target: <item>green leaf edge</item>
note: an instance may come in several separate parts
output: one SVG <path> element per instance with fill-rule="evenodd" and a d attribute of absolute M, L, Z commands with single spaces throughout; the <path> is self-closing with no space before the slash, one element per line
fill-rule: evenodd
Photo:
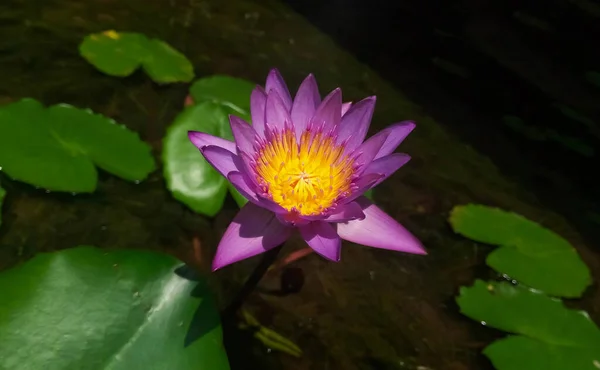
<path fill-rule="evenodd" d="M 161 83 L 165 84 L 170 83 L 177 83 L 182 82 L 187 83 L 193 80 L 195 76 L 193 65 L 187 56 L 165 41 L 157 38 L 148 38 L 145 34 L 134 32 L 116 32 L 119 34 L 136 34 L 146 38 L 147 41 L 154 41 L 163 43 L 170 48 L 180 56 L 184 58 L 187 63 L 192 67 L 192 72 L 188 79 L 173 79 L 165 80 L 155 79 L 147 70 L 145 66 L 145 58 L 139 59 L 137 66 L 130 71 L 120 74 L 112 74 L 102 70 L 94 63 L 83 54 L 82 47 L 86 41 L 92 40 L 92 37 L 98 35 L 102 35 L 110 30 L 103 31 L 86 35 L 80 43 L 78 48 L 80 56 L 86 60 L 90 64 L 99 71 L 110 76 L 117 77 L 127 77 L 138 71 L 141 67 L 149 78 L 156 83 Z"/>
<path fill-rule="evenodd" d="M 585 270 L 587 277 L 586 283 L 580 287 L 579 292 L 573 295 L 561 294 L 562 295 L 554 294 L 554 296 L 561 296 L 567 298 L 577 298 L 582 296 L 585 291 L 592 283 L 592 278 L 590 270 L 581 258 L 579 254 L 572 244 L 555 232 L 517 213 L 496 207 L 487 206 L 480 204 L 469 203 L 467 204 L 454 206 L 449 215 L 448 220 L 454 232 L 464 237 L 477 242 L 502 248 L 518 248 L 517 246 L 511 245 L 505 245 L 501 243 L 495 243 L 475 239 L 463 233 L 457 225 L 459 223 L 457 219 L 461 216 L 461 212 L 465 212 L 469 208 L 484 208 L 488 210 L 501 212 L 512 217 L 520 219 L 521 221 L 528 222 L 535 224 L 539 227 L 548 231 L 553 234 L 556 238 L 562 239 L 567 244 L 568 244 L 577 256 Z M 491 253 L 486 258 L 486 264 L 491 268 L 500 273 L 505 273 L 505 271 L 501 271 L 489 262 Z"/>

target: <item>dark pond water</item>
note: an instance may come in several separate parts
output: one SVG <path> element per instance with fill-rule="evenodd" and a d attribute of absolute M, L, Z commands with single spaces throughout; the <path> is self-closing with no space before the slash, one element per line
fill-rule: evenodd
<path fill-rule="evenodd" d="M 85 34 L 111 29 L 140 32 L 165 40 L 192 59 L 198 76 L 223 73 L 262 82 L 269 68 L 278 66 L 294 89 L 308 72 L 315 72 L 323 93 L 341 85 L 348 101 L 377 93 L 378 104 L 373 126 L 376 130 L 396 121 L 413 118 L 420 125 L 402 147 L 414 159 L 374 193 L 379 204 L 418 236 L 431 252 L 427 257 L 403 255 L 346 244 L 340 264 L 329 263 L 313 255 L 294 264 L 305 272 L 302 291 L 284 296 L 254 294 L 246 305 L 263 323 L 296 342 L 305 352 L 300 360 L 268 350 L 238 331 L 228 333 L 228 348 L 233 369 L 432 369 L 455 370 L 490 368 L 478 351 L 500 334 L 460 316 L 454 301 L 458 288 L 478 277 L 496 277 L 482 262 L 490 249 L 455 236 L 445 223 L 449 210 L 458 203 L 479 202 L 513 209 L 561 233 L 576 246 L 596 276 L 600 270 L 599 250 L 589 247 L 595 229 L 585 215 L 593 210 L 594 189 L 586 175 L 596 162 L 552 142 L 533 143 L 499 126 L 504 114 L 519 116 L 526 122 L 585 139 L 597 149 L 598 136 L 577 124 L 562 125 L 551 105 L 557 101 L 598 120 L 597 92 L 569 85 L 569 93 L 553 88 L 562 80 L 546 81 L 543 73 L 528 75 L 485 49 L 476 36 L 494 35 L 495 29 L 478 29 L 490 17 L 507 23 L 509 7 L 479 7 L 488 18 L 468 18 L 464 11 L 456 13 L 460 23 L 440 15 L 452 9 L 426 1 L 422 7 L 405 6 L 405 15 L 369 23 L 394 23 L 395 48 L 377 36 L 361 39 L 358 27 L 351 33 L 358 58 L 372 62 L 395 87 L 339 47 L 299 16 L 278 1 L 122 0 L 3 0 L 0 4 L 0 101 L 7 103 L 28 95 L 47 104 L 65 102 L 105 114 L 139 132 L 159 158 L 165 129 L 182 107 L 188 85 L 156 86 L 140 73 L 123 80 L 102 75 L 78 56 L 77 45 Z M 85 197 L 49 193 L 0 178 L 8 193 L 0 236 L 0 269 L 7 268 L 40 252 L 83 245 L 153 249 L 172 252 L 207 276 L 222 305 L 233 296 L 257 260 L 245 261 L 213 274 L 207 272 L 217 241 L 238 209 L 231 200 L 214 220 L 195 215 L 170 197 L 159 170 L 143 183 L 135 186 L 102 173 L 98 192 Z M 579 303 L 595 319 L 600 318 L 600 293 L 594 286 Z M 579 65 L 565 63 L 560 75 L 594 67 L 594 54 Z M 272 273 L 261 284 L 268 290 L 279 285 L 280 273 Z M 453 75 L 430 63 L 437 56 L 437 65 L 456 64 Z M 303 245 L 293 239 L 285 246 L 287 253 Z M 578 35 L 559 41 L 567 46 Z M 457 27 L 468 29 L 469 40 Z M 472 148 L 491 155 L 493 162 Z M 344 24 L 361 23 L 352 17 Z M 509 29 L 516 33 L 521 26 L 511 25 Z M 424 9 L 439 9 L 431 15 Z"/>
<path fill-rule="evenodd" d="M 506 175 L 515 177 L 523 185 L 532 189 L 549 205 L 558 209 L 591 238 L 597 241 L 600 236 L 596 215 L 600 209 L 600 189 L 594 176 L 589 175 L 591 169 L 596 168 L 600 141 L 600 50 L 595 46 L 600 35 L 599 3 L 561 0 L 544 3 L 536 1 L 436 1 L 310 1 L 286 0 L 290 5 L 366 63 L 372 66 L 436 118 L 443 122 L 479 151 L 490 156 Z M 507 124 L 504 116 L 517 116 L 529 127 L 524 129 Z M 342 6 L 346 10 L 340 17 L 335 16 Z"/>

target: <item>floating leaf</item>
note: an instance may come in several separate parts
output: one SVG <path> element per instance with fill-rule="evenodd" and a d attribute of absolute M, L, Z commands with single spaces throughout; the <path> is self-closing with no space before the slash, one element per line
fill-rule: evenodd
<path fill-rule="evenodd" d="M 480 205 L 457 206 L 453 210 L 449 220 L 455 232 L 476 241 L 494 245 L 501 246 L 488 255 L 486 263 L 496 270 L 534 288 L 539 289 L 551 295 L 570 297 L 579 297 L 591 282 L 590 272 L 575 250 L 565 239 L 534 222 L 514 213 Z"/>
<path fill-rule="evenodd" d="M 69 192 L 94 192 L 97 182 L 97 172 L 93 164 L 128 181 L 140 181 L 146 178 L 155 168 L 150 146 L 140 140 L 138 135 L 117 124 L 113 120 L 89 111 L 66 105 L 58 105 L 46 108 L 33 99 L 23 99 L 21 101 L 0 107 L 0 166 L 11 178 L 50 190 Z"/>
<path fill-rule="evenodd" d="M 561 301 L 523 287 L 511 285 L 505 282 L 485 282 L 478 279 L 472 287 L 462 287 L 457 302 L 463 314 L 488 326 L 520 335 L 508 337 L 494 342 L 483 351 L 498 370 L 559 370 L 568 369 L 573 370 L 596 369 L 600 361 L 600 330 L 585 312 L 565 308 Z"/>
<path fill-rule="evenodd" d="M 2 207 L 4 199 L 4 198 L 6 194 L 5 190 L 0 186 L 0 226 L 2 223 Z"/>
<path fill-rule="evenodd" d="M 163 41 L 152 39 L 148 44 L 148 53 L 147 58 L 143 62 L 143 66 L 147 73 L 154 81 L 162 83 L 170 83 L 182 81 L 187 82 L 191 81 L 194 77 L 194 72 L 193 67 L 189 60 L 182 54 Z"/>
<path fill-rule="evenodd" d="M 79 47 L 80 53 L 87 61 L 106 74 L 121 77 L 128 76 L 141 66 L 154 81 L 159 83 L 190 82 L 194 77 L 194 71 L 191 62 L 182 54 L 164 42 L 156 39 L 149 39 L 141 33 L 121 33 L 111 30 L 86 36 Z"/>
<path fill-rule="evenodd" d="M 231 140 L 232 134 L 230 129 L 226 107 L 213 102 L 205 102 L 200 104 L 189 106 L 179 115 L 168 129 L 163 145 L 164 174 L 169 189 L 175 198 L 185 204 L 194 211 L 212 217 L 221 209 L 227 192 L 227 180 L 214 169 L 204 158 L 198 150 L 190 141 L 188 137 L 188 131 L 192 130 L 204 132 Z"/>
<path fill-rule="evenodd" d="M 104 31 L 106 32 L 86 36 L 79 47 L 80 53 L 88 62 L 92 64 L 101 71 L 109 75 L 122 77 L 131 75 L 140 65 L 142 61 L 147 59 L 148 51 L 148 40 L 144 35 L 136 33 L 118 33 L 114 31 Z"/>
<path fill-rule="evenodd" d="M 249 81 L 224 75 L 215 75 L 200 79 L 194 82 L 190 89 L 190 93 L 195 103 L 200 103 L 204 101 L 213 101 L 227 106 L 235 111 L 237 115 L 249 121 L 250 103 L 250 96 L 252 91 L 257 85 Z"/>
<path fill-rule="evenodd" d="M 374 200 L 373 197 L 373 193 L 374 189 L 372 188 L 368 190 L 363 194 L 363 195 L 372 201 Z"/>
<path fill-rule="evenodd" d="M 222 343 L 222 333 L 217 313 L 210 295 L 199 285 L 176 275 L 173 270 L 181 263 L 169 256 L 153 252 L 134 250 L 103 250 L 91 247 L 80 247 L 57 252 L 39 254 L 27 262 L 0 274 L 0 290 L 3 294 L 0 309 L 0 369 L 67 369 L 96 370 L 100 369 L 123 370 L 135 369 L 228 370 L 229 364 Z M 198 322 L 204 327 L 203 336 L 190 335 Z"/>

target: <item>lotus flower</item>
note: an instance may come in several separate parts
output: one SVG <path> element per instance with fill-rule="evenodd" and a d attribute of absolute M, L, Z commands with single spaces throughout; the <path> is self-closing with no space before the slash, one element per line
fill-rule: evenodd
<path fill-rule="evenodd" d="M 275 69 L 268 74 L 265 88 L 257 86 L 250 95 L 252 125 L 235 116 L 230 116 L 230 124 L 235 142 L 201 132 L 189 131 L 189 138 L 211 165 L 231 182 L 249 201 L 239 212 L 227 229 L 219 244 L 212 265 L 213 271 L 236 262 L 262 253 L 283 243 L 297 230 L 309 246 L 322 257 L 334 261 L 340 261 L 342 239 L 367 246 L 416 254 L 427 254 L 420 242 L 400 224 L 363 196 L 364 192 L 380 183 L 409 161 L 410 155 L 393 152 L 416 125 L 408 121 L 393 124 L 365 141 L 375 104 L 375 97 L 369 97 L 355 104 L 342 103 L 341 89 L 335 89 L 321 101 L 316 81 L 312 74 L 307 76 L 301 84 L 293 101 L 282 75 Z"/>

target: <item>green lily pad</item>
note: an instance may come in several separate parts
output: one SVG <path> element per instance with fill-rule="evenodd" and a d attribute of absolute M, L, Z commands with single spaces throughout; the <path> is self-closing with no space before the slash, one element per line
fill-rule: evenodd
<path fill-rule="evenodd" d="M 0 186 L 0 226 L 2 223 L 2 207 L 4 199 L 4 198 L 6 194 L 5 190 Z"/>
<path fill-rule="evenodd" d="M 64 369 L 99 370 L 162 369 L 227 370 L 229 365 L 222 343 L 222 331 L 212 298 L 205 290 L 199 290 L 197 284 L 176 275 L 173 270 L 182 263 L 167 255 L 139 250 L 104 250 L 85 246 L 56 252 L 39 254 L 27 262 L 0 274 L 0 290 L 3 294 L 0 309 L 0 369 Z M 190 336 L 192 323 L 198 323 L 199 317 L 207 331 L 199 337 Z"/>
<path fill-rule="evenodd" d="M 148 75 L 156 82 L 167 83 L 180 82 L 178 81 L 189 82 L 194 78 L 194 70 L 192 65 L 186 57 L 166 43 L 160 40 L 152 39 L 148 44 L 148 53 L 147 57 L 143 62 L 143 66 Z"/>
<path fill-rule="evenodd" d="M 85 37 L 79 48 L 80 53 L 88 62 L 92 64 L 101 71 L 109 75 L 123 77 L 128 76 L 133 73 L 148 56 L 148 40 L 144 35 L 136 33 L 120 33 L 110 30 L 101 33 L 91 34 Z"/>
<path fill-rule="evenodd" d="M 182 54 L 164 42 L 156 39 L 149 39 L 142 34 L 136 33 L 118 32 L 111 30 L 86 36 L 79 47 L 80 53 L 88 62 L 104 73 L 109 75 L 123 77 L 128 76 L 141 66 L 154 81 L 159 83 L 190 82 L 194 77 L 194 71 L 191 62 Z"/>
<path fill-rule="evenodd" d="M 169 189 L 175 198 L 186 205 L 194 211 L 211 217 L 217 214 L 222 207 L 229 187 L 238 205 L 246 199 L 234 189 L 225 178 L 214 169 L 204 158 L 197 148 L 189 141 L 188 134 L 189 130 L 200 131 L 229 140 L 233 140 L 228 118 L 229 109 L 218 103 L 207 101 L 187 107 L 175 120 L 168 130 L 163 142 L 164 175 Z"/>
<path fill-rule="evenodd" d="M 190 93 L 195 103 L 200 103 L 206 101 L 213 101 L 227 106 L 231 109 L 235 111 L 237 115 L 249 121 L 250 103 L 250 98 L 252 91 L 256 86 L 256 84 L 246 80 L 223 75 L 215 75 L 196 80 L 190 88 Z"/>
<path fill-rule="evenodd" d="M 93 192 L 97 184 L 97 172 L 94 164 L 103 169 L 126 180 L 138 182 L 145 179 L 155 168 L 150 146 L 139 139 L 138 135 L 110 119 L 87 110 L 78 109 L 68 105 L 58 105 L 47 108 L 33 99 L 23 99 L 21 101 L 0 107 L 0 167 L 11 178 L 53 191 L 74 192 Z"/>
<path fill-rule="evenodd" d="M 566 240 L 553 232 L 517 214 L 486 206 L 469 204 L 464 206 L 458 206 L 453 209 L 449 221 L 455 232 L 479 242 L 495 245 L 500 247 L 489 254 L 486 261 L 488 265 L 497 271 L 533 288 L 541 290 L 551 295 L 567 297 L 580 297 L 584 291 L 591 283 L 591 278 L 589 270 L 576 251 Z"/>
<path fill-rule="evenodd" d="M 498 370 L 559 370 L 568 369 L 572 370 L 597 369 L 600 364 L 600 330 L 585 312 L 567 309 L 560 300 L 548 297 L 542 293 L 520 286 L 513 286 L 505 282 L 485 282 L 478 279 L 472 287 L 462 287 L 457 302 L 463 314 L 488 326 L 512 333 L 517 334 L 494 342 L 483 351 Z"/>

